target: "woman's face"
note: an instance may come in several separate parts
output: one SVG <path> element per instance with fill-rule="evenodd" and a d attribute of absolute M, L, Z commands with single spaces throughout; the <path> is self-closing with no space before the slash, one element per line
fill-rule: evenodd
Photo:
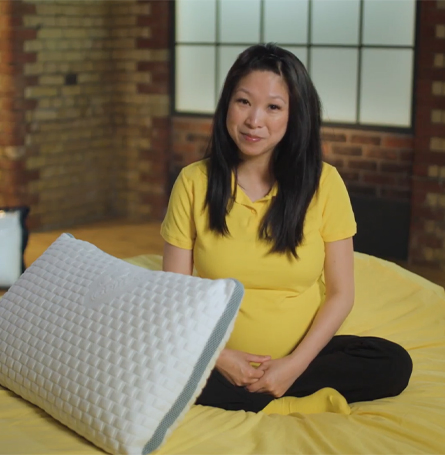
<path fill-rule="evenodd" d="M 261 157 L 270 159 L 274 149 L 286 133 L 289 114 L 289 95 L 287 85 L 281 76 L 269 71 L 253 71 L 240 80 L 232 95 L 227 113 L 226 124 L 229 134 L 239 149 L 240 157 L 244 160 Z"/>

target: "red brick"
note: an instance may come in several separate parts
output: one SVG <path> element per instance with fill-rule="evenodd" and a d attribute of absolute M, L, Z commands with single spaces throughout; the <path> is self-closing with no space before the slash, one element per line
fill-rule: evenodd
<path fill-rule="evenodd" d="M 211 133 L 212 123 L 212 118 L 207 119 L 203 119 L 183 118 L 173 117 L 173 130 L 186 131 L 206 132 L 209 134 Z"/>
<path fill-rule="evenodd" d="M 372 173 L 373 174 L 369 174 L 365 173 L 362 177 L 364 183 L 374 184 L 379 185 L 393 185 L 397 182 L 396 181 L 395 177 Z"/>
<path fill-rule="evenodd" d="M 429 151 L 430 145 L 430 137 L 426 136 L 416 136 L 415 139 L 415 147 L 414 145 L 415 153 L 415 159 L 414 157 L 415 161 L 420 152 L 422 155 L 428 151 Z"/>
<path fill-rule="evenodd" d="M 169 130 L 171 125 L 171 123 L 170 118 L 153 118 L 152 122 L 153 126 L 153 128 L 165 130 Z"/>
<path fill-rule="evenodd" d="M 416 193 L 432 193 L 445 194 L 445 182 L 441 181 L 422 180 L 414 178 L 413 181 L 413 191 Z"/>
<path fill-rule="evenodd" d="M 424 20 L 424 24 L 440 24 L 445 22 L 445 10 L 437 8 L 437 3 L 434 1 L 430 2 L 426 1 L 427 2 L 422 2 L 422 9 L 425 8 L 422 12 L 424 12 L 424 16 L 422 16 Z M 427 7 L 430 7 L 432 6 L 436 7 L 427 9 Z"/>
<path fill-rule="evenodd" d="M 440 239 L 430 234 L 423 234 L 425 233 L 418 235 L 418 239 L 420 243 L 423 247 L 437 248 L 441 248 L 442 246 L 442 239 Z"/>
<path fill-rule="evenodd" d="M 149 38 L 138 38 L 136 42 L 136 48 L 139 49 L 150 49 L 152 46 L 152 40 Z"/>
<path fill-rule="evenodd" d="M 418 103 L 427 104 L 430 102 L 434 95 L 432 93 L 431 86 L 431 82 L 428 80 L 418 80 L 416 84 L 416 95 L 418 99 Z"/>
<path fill-rule="evenodd" d="M 38 104 L 38 100 L 25 100 L 24 103 L 24 109 L 27 110 L 34 110 L 37 108 Z"/>
<path fill-rule="evenodd" d="M 161 148 L 153 147 L 149 149 L 144 149 L 139 151 L 139 154 L 140 160 L 147 160 L 152 162 L 157 161 L 162 161 L 167 160 L 167 149 L 165 146 Z"/>
<path fill-rule="evenodd" d="M 19 41 L 34 40 L 37 38 L 37 30 L 35 29 L 14 29 L 12 33 L 12 39 Z"/>
<path fill-rule="evenodd" d="M 404 137 L 390 136 L 388 137 L 383 137 L 382 146 L 384 147 L 405 148 L 412 148 L 413 146 L 413 137 Z"/>
<path fill-rule="evenodd" d="M 168 1 L 152 1 L 151 3 L 150 1 L 151 9 L 151 14 L 156 20 L 158 24 L 165 24 L 169 17 L 170 11 L 170 2 Z"/>
<path fill-rule="evenodd" d="M 165 49 L 169 48 L 169 35 L 165 32 L 164 28 L 157 27 L 152 25 L 151 28 L 150 26 L 153 36 L 149 39 L 150 45 L 149 43 L 150 48 L 155 49 Z"/>
<path fill-rule="evenodd" d="M 399 156 L 401 161 L 410 162 L 412 162 L 414 158 L 414 151 L 412 150 L 400 150 L 399 152 Z"/>
<path fill-rule="evenodd" d="M 363 144 L 380 145 L 381 143 L 381 138 L 378 136 L 355 135 L 352 135 L 351 138 L 350 142 L 354 144 Z"/>
<path fill-rule="evenodd" d="M 158 67 L 160 64 L 160 62 L 138 62 L 137 65 L 137 71 L 141 71 L 143 72 L 150 71 L 155 71 Z"/>
<path fill-rule="evenodd" d="M 368 158 L 372 158 L 388 160 L 398 160 L 399 158 L 399 151 L 394 149 L 375 148 L 371 148 L 369 149 L 365 149 L 365 151 L 364 156 Z"/>
<path fill-rule="evenodd" d="M 20 146 L 24 145 L 24 136 L 14 132 L 10 134 L 4 134 L 0 135 L 0 145 L 3 146 Z"/>
<path fill-rule="evenodd" d="M 10 28 L 23 26 L 23 21 L 21 16 L 15 15 L 7 15 L 3 16 L 0 16 L 0 29 Z"/>
<path fill-rule="evenodd" d="M 25 81 L 27 87 L 35 86 L 39 85 L 39 77 L 37 76 L 26 76 Z"/>
<path fill-rule="evenodd" d="M 150 15 L 142 15 L 137 17 L 137 26 L 139 27 L 150 26 L 154 23 L 155 19 Z"/>
<path fill-rule="evenodd" d="M 21 185 L 25 185 L 31 181 L 38 180 L 40 176 L 39 171 L 35 171 L 29 172 L 18 170 L 9 170 L 3 178 L 1 183 L 8 185 L 14 190 Z"/>
<path fill-rule="evenodd" d="M 23 194 L 7 193 L 6 192 L 3 194 L 3 198 L 5 202 L 5 206 L 8 207 L 15 207 L 24 205 L 28 205 L 28 201 L 27 196 Z M 1 193 L 1 188 L 0 191 Z"/>
<path fill-rule="evenodd" d="M 441 96 L 443 97 L 434 97 L 429 105 L 430 108 L 433 109 L 445 109 L 445 97 Z"/>
<path fill-rule="evenodd" d="M 321 135 L 322 141 L 333 142 L 346 142 L 346 135 L 344 134 L 339 134 L 322 132 Z"/>
<path fill-rule="evenodd" d="M 35 53 L 15 53 L 13 56 L 13 60 L 11 60 L 11 61 L 19 63 L 35 63 L 37 60 L 37 54 Z"/>
<path fill-rule="evenodd" d="M 12 63 L 14 64 L 4 62 L 0 62 L 0 74 L 4 74 L 16 76 L 21 76 L 23 73 L 23 65 L 21 64 L 17 64 L 17 62 Z"/>
<path fill-rule="evenodd" d="M 145 94 L 169 94 L 170 90 L 169 86 L 168 81 L 167 81 L 160 84 L 139 84 L 137 85 L 137 89 L 138 93 Z"/>
<path fill-rule="evenodd" d="M 169 141 L 162 138 L 152 138 L 150 142 L 151 142 L 151 144 L 150 149 L 155 151 L 158 153 L 165 153 L 169 146 Z M 181 147 L 182 143 L 179 143 L 180 145 Z"/>
<path fill-rule="evenodd" d="M 174 142 L 173 146 L 173 150 L 177 153 L 181 153 L 187 155 L 185 154 L 190 154 L 196 151 L 196 145 L 191 143 L 185 144 L 184 143 L 176 144 Z"/>
<path fill-rule="evenodd" d="M 403 173 L 410 174 L 412 170 L 412 166 L 410 164 L 396 163 L 386 163 L 382 162 L 381 164 L 380 162 L 380 169 L 382 172 L 399 173 Z"/>
<path fill-rule="evenodd" d="M 348 164 L 349 167 L 353 169 L 366 170 L 377 170 L 377 164 L 375 161 L 359 160 L 350 160 Z"/>
<path fill-rule="evenodd" d="M 444 212 L 441 210 L 434 210 L 429 208 L 423 207 L 415 206 L 414 216 L 420 217 L 426 220 L 438 221 L 442 221 L 444 217 Z"/>
<path fill-rule="evenodd" d="M 431 62 L 430 65 L 426 66 L 419 65 L 417 68 L 418 73 L 418 77 L 421 79 L 436 80 L 444 80 L 445 78 L 445 69 L 443 68 L 434 68 L 432 67 L 433 63 L 433 58 L 431 58 Z"/>
<path fill-rule="evenodd" d="M 207 135 L 192 133 L 186 135 L 186 141 L 189 142 L 208 142 L 209 138 L 209 136 Z"/>
<path fill-rule="evenodd" d="M 341 169 L 340 167 L 339 172 L 340 174 L 343 179 L 346 183 L 353 181 L 355 182 L 359 181 L 360 177 L 359 173 L 346 169 Z"/>
<path fill-rule="evenodd" d="M 25 3 L 22 1 L 15 1 L 13 0 L 12 3 L 14 4 L 13 13 L 19 15 L 35 15 L 37 14 L 36 5 Z"/>
<path fill-rule="evenodd" d="M 0 159 L 0 169 L 4 170 L 17 171 L 24 171 L 25 169 L 25 161 L 23 160 L 18 160 Z"/>
<path fill-rule="evenodd" d="M 334 145 L 333 144 L 332 149 L 333 154 L 339 155 L 354 156 L 361 156 L 362 154 L 362 148 L 360 147 L 348 146 L 340 146 Z"/>
<path fill-rule="evenodd" d="M 8 15 L 12 14 L 12 2 L 10 1 L 0 1 L 0 15 Z"/>
<path fill-rule="evenodd" d="M 3 195 L 16 196 L 22 196 L 22 197 L 27 195 L 27 183 L 16 183 L 13 185 L 6 183 L 2 180 L 0 183 L 0 193 L 3 193 Z"/>

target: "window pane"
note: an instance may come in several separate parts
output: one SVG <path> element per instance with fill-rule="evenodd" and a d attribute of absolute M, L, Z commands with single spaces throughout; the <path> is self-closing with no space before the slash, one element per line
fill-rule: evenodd
<path fill-rule="evenodd" d="M 230 68 L 235 61 L 239 54 L 246 49 L 246 46 L 220 46 L 218 50 L 218 75 L 217 92 L 218 98 L 228 72 Z"/>
<path fill-rule="evenodd" d="M 194 46 L 190 45 L 178 45 L 176 48 L 176 69 L 175 73 L 176 81 L 176 94 L 175 107 L 177 111 L 186 111 L 208 113 L 213 113 L 215 106 L 215 46 L 210 46 L 198 45 Z"/>
<path fill-rule="evenodd" d="M 260 0 L 220 0 L 220 10 L 219 14 L 220 24 L 220 42 L 225 43 L 257 43 L 260 39 Z"/>
<path fill-rule="evenodd" d="M 330 122 L 356 122 L 357 71 L 358 61 L 358 51 L 355 49 L 321 48 L 313 48 L 311 52 L 311 75 L 322 102 L 323 110 L 323 120 Z"/>
<path fill-rule="evenodd" d="M 285 49 L 291 52 L 299 58 L 299 59 L 304 65 L 307 69 L 307 56 L 308 52 L 307 47 L 299 46 L 289 46 L 285 47 Z"/>
<path fill-rule="evenodd" d="M 414 45 L 415 15 L 415 0 L 401 0 L 395 1 L 383 0 L 364 0 L 363 42 L 368 45 L 406 45 L 410 46 Z"/>
<path fill-rule="evenodd" d="M 312 43 L 317 44 L 325 44 L 329 45 L 333 44 L 351 45 L 355 45 L 359 43 L 359 22 L 360 0 L 313 0 L 312 5 L 312 22 L 311 35 Z"/>
<path fill-rule="evenodd" d="M 308 40 L 308 0 L 264 0 L 264 42 L 275 42 L 285 44 L 306 44 Z"/>
<path fill-rule="evenodd" d="M 215 42 L 216 36 L 216 0 L 176 0 L 176 42 Z"/>
<path fill-rule="evenodd" d="M 360 122 L 364 123 L 408 127 L 411 123 L 411 102 L 413 67 L 413 51 L 404 49 L 364 49 L 362 56 L 360 111 Z"/>

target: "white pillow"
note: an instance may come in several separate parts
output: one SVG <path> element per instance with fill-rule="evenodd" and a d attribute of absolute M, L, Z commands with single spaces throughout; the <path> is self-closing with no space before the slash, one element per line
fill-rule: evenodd
<path fill-rule="evenodd" d="M 170 273 L 146 270 L 110 256 L 90 244 L 63 234 L 40 258 L 31 265 L 0 301 L 0 384 L 45 410 L 52 416 L 109 453 L 147 454 L 158 448 L 177 422 L 195 401 L 229 336 L 244 292 L 241 284 L 234 279 L 210 280 Z"/>
<path fill-rule="evenodd" d="M 8 211 L 0 210 L 0 287 L 9 287 L 18 279 L 22 272 L 22 229 L 19 211 Z"/>

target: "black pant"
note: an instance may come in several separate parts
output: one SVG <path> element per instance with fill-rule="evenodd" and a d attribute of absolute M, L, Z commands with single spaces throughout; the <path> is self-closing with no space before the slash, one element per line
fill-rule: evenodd
<path fill-rule="evenodd" d="M 407 387 L 412 371 L 412 361 L 406 350 L 397 344 L 381 338 L 373 337 L 361 337 L 350 335 L 334 336 L 303 373 L 286 392 L 284 396 L 304 397 L 311 394 L 325 387 L 330 387 L 341 393 L 348 402 L 368 401 L 400 394 Z M 241 410 L 257 412 L 261 410 L 275 398 L 271 394 L 249 392 L 243 387 L 234 386 L 218 371 L 214 369 L 196 403 L 228 410 Z"/>

